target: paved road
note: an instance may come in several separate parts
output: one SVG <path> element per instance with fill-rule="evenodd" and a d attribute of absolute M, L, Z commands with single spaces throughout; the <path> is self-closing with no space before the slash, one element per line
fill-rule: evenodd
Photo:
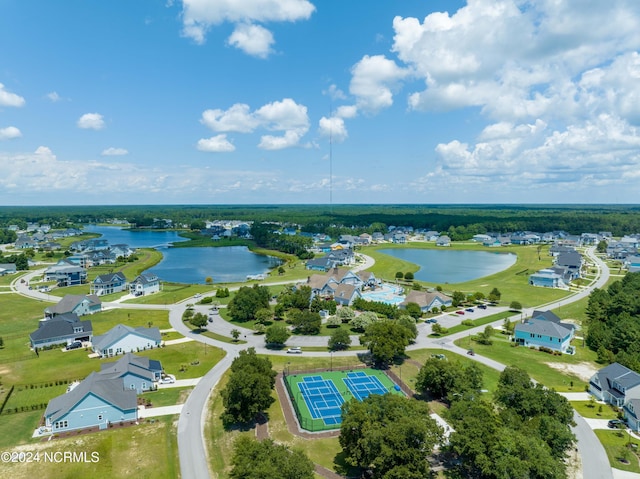
<path fill-rule="evenodd" d="M 250 330 L 233 325 L 216 316 L 208 326 L 210 330 L 229 337 L 231 329 L 240 329 L 242 338 L 248 343 L 242 345 L 235 345 L 218 341 L 194 333 L 182 322 L 182 313 L 189 299 L 180 303 L 166 306 L 119 303 L 106 303 L 105 307 L 116 307 L 132 309 L 168 309 L 170 322 L 175 330 L 186 336 L 222 349 L 226 352 L 225 357 L 202 378 L 189 396 L 182 409 L 178 425 L 178 442 L 181 473 L 182 477 L 193 479 L 208 479 L 210 476 L 205 445 L 204 428 L 207 412 L 206 403 L 212 391 L 224 373 L 241 350 L 252 347 L 258 352 L 268 354 L 286 354 L 286 352 L 275 352 L 265 348 L 263 336 L 257 336 Z M 577 446 L 582 459 L 584 479 L 606 479 L 613 478 L 612 471 L 603 447 L 585 420 L 575 412 L 576 427 L 572 428 L 578 440 Z M 466 350 L 455 345 L 454 341 L 482 331 L 486 326 L 478 327 L 438 339 L 427 338 L 432 326 L 421 322 L 417 341 L 407 349 L 443 348 L 460 355 L 466 355 Z M 596 282 L 583 290 L 563 300 L 550 303 L 536 308 L 553 309 L 587 297 L 595 287 L 603 287 L 609 279 L 609 270 L 603 262 L 595 256 L 593 248 L 586 252 L 598 269 L 599 276 Z M 301 346 L 326 346 L 327 337 L 293 336 L 287 343 Z M 29 289 L 23 284 L 16 282 L 11 286 L 21 294 L 44 300 L 58 301 L 58 298 Z M 506 365 L 478 355 L 471 358 L 497 370 L 502 371 Z M 373 260 L 366 256 L 364 264 L 359 265 L 357 269 L 365 269 L 373 266 Z M 506 308 L 494 308 L 485 311 L 487 315 L 506 310 Z M 309 352 L 304 355 L 329 356 L 330 352 Z M 332 353 L 337 356 L 358 354 L 353 351 Z M 452 317 L 444 314 L 441 319 L 444 325 Z M 521 315 L 530 316 L 533 308 L 524 310 Z M 491 324 L 495 326 L 501 326 L 503 319 Z M 521 314 L 516 314 L 511 319 L 520 319 Z M 40 272 L 34 272 L 29 275 L 34 276 Z M 204 310 L 208 307 L 196 307 Z"/>

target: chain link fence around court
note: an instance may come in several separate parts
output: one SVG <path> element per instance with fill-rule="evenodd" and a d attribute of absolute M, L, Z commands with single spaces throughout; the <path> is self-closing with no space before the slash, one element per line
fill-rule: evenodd
<path fill-rule="evenodd" d="M 309 416 L 310 412 L 308 406 L 305 402 L 303 393 L 294 390 L 302 378 L 315 374 L 330 373 L 347 373 L 365 369 L 372 369 L 369 365 L 361 363 L 357 365 L 336 367 L 331 370 L 316 368 L 318 369 L 295 370 L 289 371 L 285 368 L 282 378 L 297 419 L 300 428 L 311 432 L 334 431 L 340 428 L 340 422 L 330 423 L 326 423 L 324 418 L 315 419 Z M 399 392 L 395 382 L 387 375 L 385 371 L 377 370 L 372 370 L 373 376 L 386 378 L 386 391 L 392 393 L 397 393 Z M 338 388 L 337 391 L 345 402 L 355 397 L 345 384 L 344 387 Z M 337 383 L 332 379 L 334 385 Z M 354 398 L 360 400 L 359 396 Z"/>

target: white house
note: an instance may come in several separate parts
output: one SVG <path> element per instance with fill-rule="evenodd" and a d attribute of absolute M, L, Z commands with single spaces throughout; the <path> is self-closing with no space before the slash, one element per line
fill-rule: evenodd
<path fill-rule="evenodd" d="M 157 276 L 150 273 L 142 273 L 130 283 L 129 287 L 130 293 L 135 296 L 141 296 L 159 292 L 161 288 L 160 285 L 160 281 Z"/>

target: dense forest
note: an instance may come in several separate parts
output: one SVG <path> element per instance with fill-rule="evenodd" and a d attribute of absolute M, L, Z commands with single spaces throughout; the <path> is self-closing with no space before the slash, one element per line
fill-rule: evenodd
<path fill-rule="evenodd" d="M 176 224 L 191 225 L 206 220 L 229 220 L 233 219 L 260 222 L 266 221 L 300 225 L 305 231 L 333 233 L 374 231 L 390 225 L 432 229 L 465 237 L 484 232 L 509 232 L 526 230 L 542 232 L 560 230 L 573 234 L 588 232 L 610 231 L 616 236 L 640 231 L 640 206 L 636 205 L 332 205 L 146 205 L 123 206 L 58 206 L 0 207 L 0 229 L 12 224 L 23 225 L 27 222 L 47 223 L 54 227 L 64 227 L 92 222 L 101 222 L 115 218 L 124 219 L 141 226 L 153 225 L 155 219 L 170 219 Z"/>
<path fill-rule="evenodd" d="M 626 274 L 622 280 L 614 282 L 606 289 L 596 289 L 591 293 L 586 311 L 588 319 L 588 332 L 586 336 L 586 344 L 592 349 L 598 352 L 598 360 L 603 363 L 616 361 L 636 371 L 640 371 L 640 272 Z"/>

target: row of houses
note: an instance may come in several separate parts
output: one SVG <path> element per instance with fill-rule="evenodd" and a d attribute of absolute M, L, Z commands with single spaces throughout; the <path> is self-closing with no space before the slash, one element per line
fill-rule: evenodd
<path fill-rule="evenodd" d="M 72 385 L 66 393 L 51 400 L 48 404 L 44 414 L 45 430 L 54 434 L 70 431 L 90 428 L 107 429 L 109 425 L 138 420 L 138 406 L 137 395 L 154 388 L 162 376 L 163 370 L 159 361 L 127 353 L 118 361 L 101 365 L 101 371 L 92 373 L 80 383 Z"/>
<path fill-rule="evenodd" d="M 580 278 L 584 261 L 582 255 L 572 247 L 566 246 L 554 246 L 550 249 L 550 253 L 554 258 L 554 265 L 548 268 L 544 268 L 529 276 L 529 284 L 533 286 L 564 289 L 568 289 L 572 281 Z"/>
<path fill-rule="evenodd" d="M 50 231 L 50 227 L 47 225 L 38 226 L 32 225 L 28 225 L 27 232 L 32 234 L 19 233 L 14 245 L 15 249 L 38 249 L 46 251 L 56 251 L 62 247 L 56 240 L 82 234 L 81 231 L 75 228 L 70 228 L 63 230 Z"/>

